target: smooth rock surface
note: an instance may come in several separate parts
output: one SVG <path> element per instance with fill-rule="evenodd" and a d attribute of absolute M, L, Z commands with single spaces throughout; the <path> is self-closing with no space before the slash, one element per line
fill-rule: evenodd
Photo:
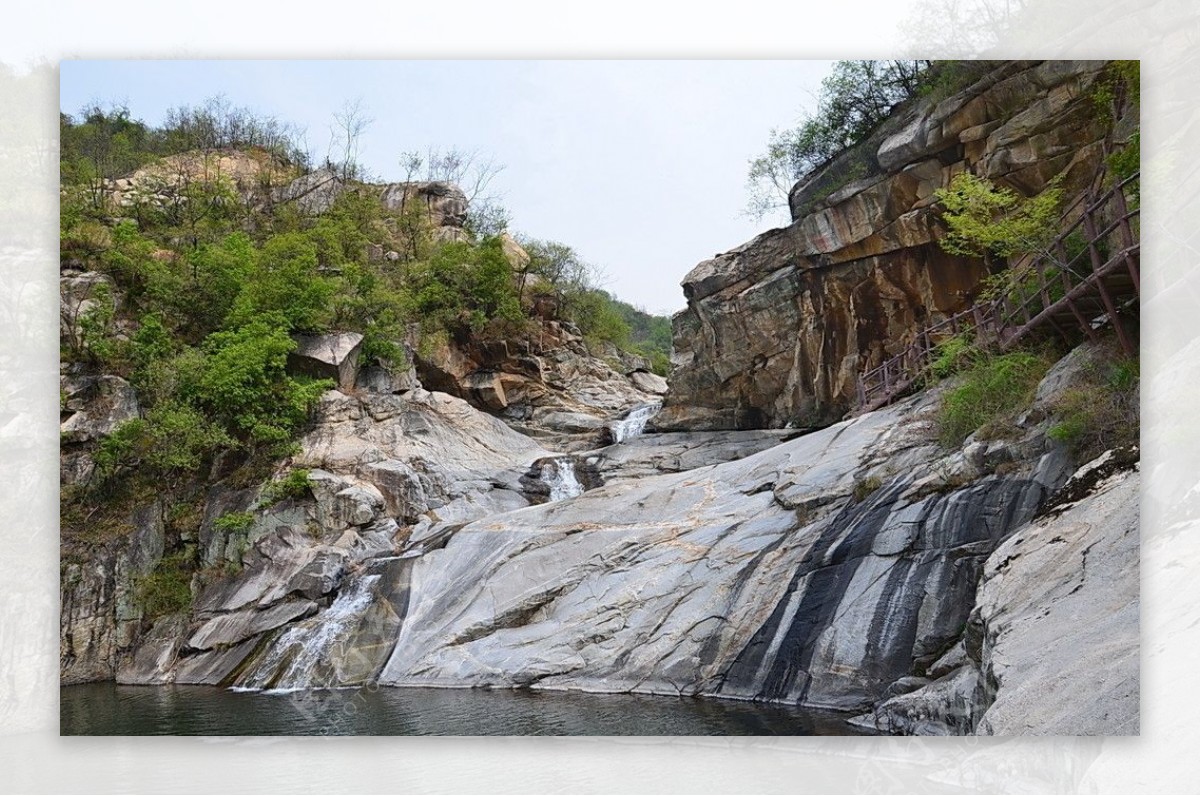
<path fill-rule="evenodd" d="M 977 613 L 983 629 L 982 669 L 996 692 L 978 727 L 982 735 L 1135 735 L 1139 733 L 1139 490 L 1141 479 L 1136 469 L 1106 477 L 1088 497 L 1038 520 L 1005 542 L 988 560 L 979 592 Z"/>

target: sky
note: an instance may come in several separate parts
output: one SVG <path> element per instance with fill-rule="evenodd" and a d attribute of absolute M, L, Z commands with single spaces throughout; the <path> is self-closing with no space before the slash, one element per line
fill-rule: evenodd
<path fill-rule="evenodd" d="M 603 287 L 620 298 L 657 314 L 669 314 L 686 306 L 679 282 L 694 265 L 787 221 L 784 213 L 758 221 L 745 217 L 747 161 L 764 151 L 770 129 L 793 126 L 815 103 L 815 95 L 831 61 L 374 61 L 92 60 L 61 63 L 60 107 L 71 114 L 94 101 L 127 103 L 133 116 L 151 124 L 160 123 L 169 107 L 200 104 L 213 95 L 305 128 L 308 146 L 319 162 L 327 153 L 335 112 L 358 100 L 371 122 L 362 135 L 359 161 L 379 180 L 401 180 L 400 153 L 432 147 L 474 151 L 504 167 L 489 187 L 511 214 L 510 231 L 570 245 L 603 274 Z"/>

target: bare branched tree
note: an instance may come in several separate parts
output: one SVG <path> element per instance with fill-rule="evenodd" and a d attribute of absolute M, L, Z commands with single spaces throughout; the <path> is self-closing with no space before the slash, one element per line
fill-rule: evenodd
<path fill-rule="evenodd" d="M 411 151 L 402 153 L 399 160 L 407 182 L 426 181 L 448 182 L 456 185 L 463 191 L 468 203 L 467 227 L 476 234 L 484 237 L 502 232 L 510 222 L 509 214 L 502 204 L 500 195 L 490 190 L 493 180 L 504 170 L 504 166 L 476 151 L 444 150 L 429 146 L 425 152 Z"/>
<path fill-rule="evenodd" d="M 340 149 L 341 157 L 335 165 L 328 154 L 326 160 L 343 179 L 365 180 L 367 177 L 365 169 L 359 161 L 362 134 L 375 121 L 369 117 L 360 97 L 352 101 L 346 101 L 340 110 L 334 114 L 334 123 L 330 131 L 331 138 L 330 149 L 336 146 Z"/>

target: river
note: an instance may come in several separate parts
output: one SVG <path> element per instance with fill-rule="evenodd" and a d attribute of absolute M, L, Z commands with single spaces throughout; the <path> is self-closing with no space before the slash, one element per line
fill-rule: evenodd
<path fill-rule="evenodd" d="M 120 686 L 108 682 L 60 688 L 60 735 L 660 735 L 837 735 L 860 734 L 839 715 L 794 708 L 720 700 L 630 695 L 609 695 L 511 690 L 395 688 L 366 688 L 279 693 L 241 692 L 210 686 Z"/>

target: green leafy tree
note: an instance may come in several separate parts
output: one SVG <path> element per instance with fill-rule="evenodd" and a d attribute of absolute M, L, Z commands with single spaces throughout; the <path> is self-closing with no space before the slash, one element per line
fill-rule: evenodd
<path fill-rule="evenodd" d="M 956 175 L 947 188 L 936 190 L 935 195 L 944 210 L 942 218 L 950 231 L 938 241 L 942 249 L 952 254 L 990 258 L 1005 258 L 1024 253 L 1044 251 L 1052 240 L 1058 227 L 1058 208 L 1063 194 L 1057 180 L 1035 197 L 1025 198 L 1006 188 L 998 188 L 988 180 L 968 173 Z"/>
<path fill-rule="evenodd" d="M 328 380 L 311 380 L 290 377 L 286 371 L 287 356 L 296 346 L 283 327 L 259 319 L 233 330 L 214 333 L 205 343 L 207 357 L 194 389 L 194 401 L 217 418 L 231 434 L 254 445 L 285 442 L 306 420 L 309 412 L 323 391 L 332 386 Z"/>
<path fill-rule="evenodd" d="M 766 152 L 750 161 L 747 185 L 749 191 L 748 214 L 758 220 L 787 203 L 788 195 L 797 181 L 831 161 L 834 157 L 867 138 L 899 103 L 920 94 L 924 74 L 932 62 L 921 60 L 842 60 L 835 64 L 831 73 L 822 82 L 816 113 L 808 116 L 795 128 L 770 131 Z"/>
<path fill-rule="evenodd" d="M 334 282 L 319 272 L 316 248 L 306 235 L 299 233 L 287 233 L 270 238 L 259 251 L 253 271 L 238 296 L 231 313 L 231 322 L 235 325 L 248 323 L 267 315 L 277 317 L 288 330 L 308 332 L 322 331 L 325 327 L 326 307 L 335 289 Z"/>

